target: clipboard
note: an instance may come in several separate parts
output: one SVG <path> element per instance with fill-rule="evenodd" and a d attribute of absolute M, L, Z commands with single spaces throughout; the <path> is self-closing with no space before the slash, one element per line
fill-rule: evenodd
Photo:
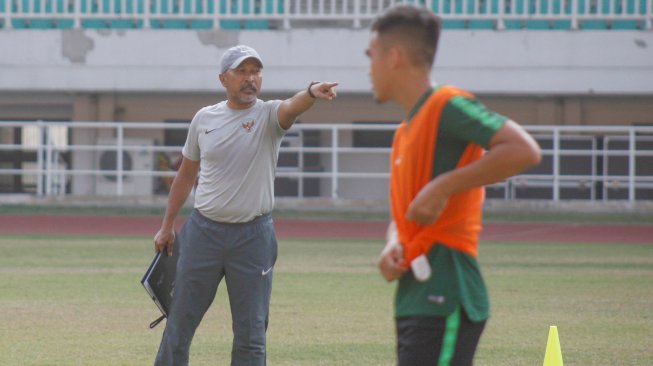
<path fill-rule="evenodd" d="M 166 252 L 157 252 L 147 270 L 141 280 L 141 283 L 150 297 L 159 309 L 162 315 L 150 324 L 150 328 L 153 328 L 160 323 L 163 319 L 167 317 L 172 302 L 172 298 L 174 293 L 175 279 L 178 256 L 179 244 L 176 235 L 173 247 L 173 256 L 168 256 Z"/>

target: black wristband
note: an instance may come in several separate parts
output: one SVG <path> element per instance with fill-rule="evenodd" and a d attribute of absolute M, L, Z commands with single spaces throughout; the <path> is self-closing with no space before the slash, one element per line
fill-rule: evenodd
<path fill-rule="evenodd" d="M 317 97 L 311 92 L 311 87 L 316 84 L 318 84 L 321 82 L 317 81 L 312 81 L 309 85 L 307 89 L 307 91 L 310 97 L 314 99 Z"/>

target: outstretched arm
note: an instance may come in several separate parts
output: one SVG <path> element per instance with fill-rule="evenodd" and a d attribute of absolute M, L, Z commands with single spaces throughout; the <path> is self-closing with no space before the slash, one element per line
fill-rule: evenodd
<path fill-rule="evenodd" d="M 297 93 L 292 97 L 283 101 L 279 107 L 278 112 L 278 118 L 280 126 L 286 130 L 292 126 L 298 116 L 310 108 L 314 103 L 316 99 L 332 100 L 336 98 L 336 92 L 335 87 L 339 84 L 336 82 L 317 82 L 311 84 L 307 89 Z"/>
<path fill-rule="evenodd" d="M 541 158 L 540 148 L 533 138 L 516 123 L 509 120 L 494 135 L 490 141 L 488 152 L 480 159 L 466 166 L 440 175 L 424 186 L 409 206 L 406 215 L 407 219 L 423 224 L 432 224 L 444 209 L 448 198 L 453 194 L 500 181 L 517 174 L 539 163 Z"/>

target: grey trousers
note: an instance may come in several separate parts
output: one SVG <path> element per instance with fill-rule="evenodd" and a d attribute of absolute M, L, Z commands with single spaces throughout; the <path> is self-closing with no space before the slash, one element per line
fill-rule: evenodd
<path fill-rule="evenodd" d="M 214 222 L 194 210 L 184 225 L 179 235 L 179 256 L 173 298 L 166 326 L 155 362 L 155 366 L 172 365 L 188 365 L 190 344 L 198 325 L 213 301 L 219 284 L 224 276 L 226 282 L 233 324 L 232 366 L 266 366 L 266 333 L 268 322 L 272 280 L 272 269 L 277 259 L 277 242 L 272 220 L 269 214 L 258 217 L 251 222 L 234 224 Z"/>

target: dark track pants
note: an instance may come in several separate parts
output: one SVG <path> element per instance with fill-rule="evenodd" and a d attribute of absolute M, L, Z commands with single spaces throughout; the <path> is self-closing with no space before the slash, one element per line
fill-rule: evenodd
<path fill-rule="evenodd" d="M 195 209 L 179 234 L 180 255 L 178 262 L 172 305 L 155 363 L 156 366 L 170 365 L 179 366 L 188 364 L 190 344 L 198 325 L 214 299 L 220 282 L 225 277 L 233 322 L 232 366 L 262 366 L 266 364 L 266 333 L 268 322 L 273 268 L 277 255 L 277 243 L 272 220 L 269 214 L 261 216 L 248 223 L 229 224 L 215 222 L 204 217 Z"/>

